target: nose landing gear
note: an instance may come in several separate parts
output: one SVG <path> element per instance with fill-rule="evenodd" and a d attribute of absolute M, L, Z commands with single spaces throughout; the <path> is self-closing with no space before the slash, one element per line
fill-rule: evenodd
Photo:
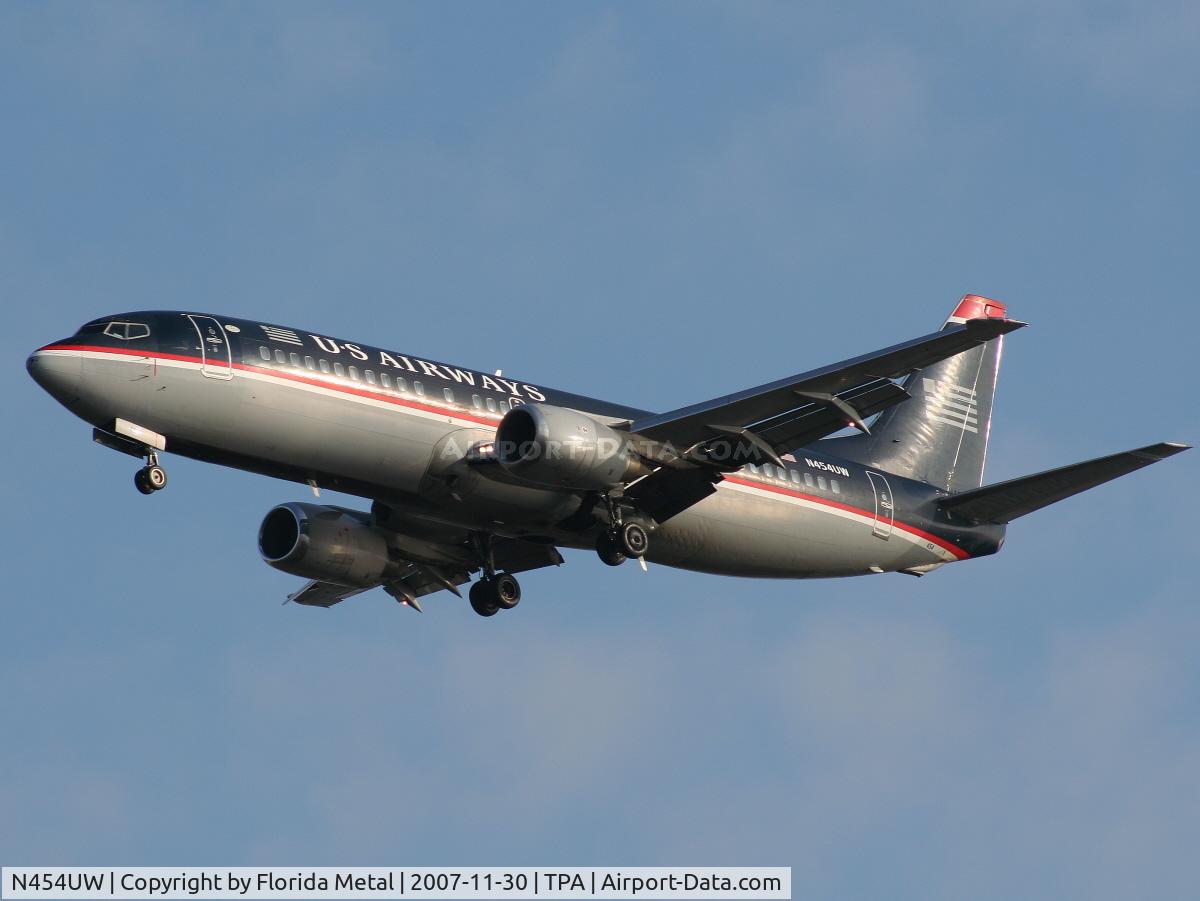
<path fill-rule="evenodd" d="M 152 450 L 147 453 L 147 465 L 135 473 L 134 482 L 139 492 L 145 495 L 149 495 L 164 488 L 168 480 L 166 470 L 158 463 L 158 453 Z"/>

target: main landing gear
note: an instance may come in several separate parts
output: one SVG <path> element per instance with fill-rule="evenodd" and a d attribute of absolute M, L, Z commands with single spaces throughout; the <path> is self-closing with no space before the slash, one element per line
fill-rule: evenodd
<path fill-rule="evenodd" d="M 135 473 L 134 481 L 138 491 L 145 495 L 149 495 L 164 488 L 168 482 L 166 470 L 159 464 L 157 452 L 152 450 L 147 453 L 147 465 Z"/>
<path fill-rule="evenodd" d="M 649 538 L 647 530 L 638 522 L 617 522 L 609 531 L 602 533 L 597 542 L 597 553 L 603 563 L 612 566 L 618 566 L 630 558 L 642 558 L 648 550 Z"/>
<path fill-rule="evenodd" d="M 518 580 L 510 573 L 499 573 L 489 577 L 484 577 L 473 584 L 469 591 L 469 600 L 473 610 L 481 616 L 491 617 L 501 610 L 508 610 L 516 607 L 521 598 L 521 591 Z"/>
<path fill-rule="evenodd" d="M 469 590 L 469 599 L 472 609 L 481 616 L 491 617 L 501 610 L 509 610 L 517 606 L 521 598 L 521 590 L 518 580 L 510 573 L 496 571 L 493 546 L 493 536 L 488 533 L 477 533 L 472 536 L 475 544 L 476 550 L 482 560 L 484 573 L 483 577 L 474 583 Z"/>

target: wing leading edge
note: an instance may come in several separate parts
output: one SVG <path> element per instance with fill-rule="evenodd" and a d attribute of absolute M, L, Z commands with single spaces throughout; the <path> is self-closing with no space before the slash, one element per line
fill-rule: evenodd
<path fill-rule="evenodd" d="M 854 424 L 862 428 L 865 418 L 907 398 L 907 393 L 892 380 L 1025 326 L 1022 322 L 1003 319 L 976 319 L 888 348 L 739 392 L 632 422 L 630 433 L 685 451 L 714 440 L 733 436 L 758 447 L 766 456 L 789 451 Z"/>

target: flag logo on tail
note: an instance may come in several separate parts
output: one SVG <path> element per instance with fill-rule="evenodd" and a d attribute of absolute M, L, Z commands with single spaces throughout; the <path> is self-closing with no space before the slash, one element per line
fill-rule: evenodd
<path fill-rule="evenodd" d="M 978 433 L 977 403 L 975 390 L 966 388 L 947 381 L 928 378 L 923 379 L 926 403 L 926 412 L 929 419 L 945 423 L 973 433 Z"/>

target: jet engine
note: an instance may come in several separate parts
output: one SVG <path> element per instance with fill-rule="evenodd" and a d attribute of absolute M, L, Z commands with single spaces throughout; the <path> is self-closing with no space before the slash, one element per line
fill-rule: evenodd
<path fill-rule="evenodd" d="M 276 506 L 265 517 L 260 528 L 258 543 L 264 561 L 282 571 L 309 579 L 326 581 L 345 586 L 368 587 L 378 584 L 397 567 L 389 555 L 389 543 L 383 531 L 371 525 L 369 515 L 333 507 L 293 502 Z"/>
<path fill-rule="evenodd" d="M 647 466 L 632 450 L 628 436 L 574 410 L 546 405 L 521 405 L 510 410 L 499 423 L 496 436 L 496 459 L 514 477 L 539 485 L 580 490 L 606 490 L 628 482 L 649 472 Z"/>

